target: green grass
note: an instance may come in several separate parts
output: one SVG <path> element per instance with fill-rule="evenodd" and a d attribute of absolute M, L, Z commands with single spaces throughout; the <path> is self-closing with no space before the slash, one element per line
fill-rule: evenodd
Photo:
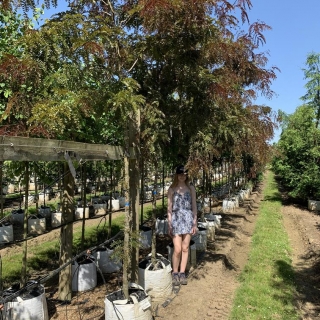
<path fill-rule="evenodd" d="M 28 246 L 27 273 L 34 278 L 36 273 L 39 271 L 47 270 L 47 268 L 52 268 L 49 272 L 59 267 L 58 263 L 59 261 L 60 240 L 59 237 L 53 241 L 42 242 L 36 246 Z M 6 288 L 12 285 L 12 283 L 20 281 L 22 258 L 22 254 L 20 253 L 10 255 L 10 254 L 1 257 L 2 267 L 2 279 L 3 287 Z M 97 219 L 97 226 L 87 226 L 85 229 L 85 241 L 84 246 L 86 249 L 97 245 L 107 240 L 109 222 L 108 221 L 109 217 L 107 215 L 105 221 Z M 81 252 L 81 232 L 82 224 L 78 224 L 74 226 L 73 241 L 73 248 L 74 254 Z M 112 219 L 111 232 L 113 236 L 123 229 L 125 215 L 124 214 Z M 152 212 L 152 204 L 144 204 L 144 220 L 149 219 Z M 158 205 L 157 208 L 160 213 L 162 205 Z M 24 244 L 20 243 L 21 247 Z"/>
<path fill-rule="evenodd" d="M 282 223 L 281 208 L 281 198 L 279 193 L 272 173 L 268 172 L 265 180 L 266 184 L 264 191 L 264 200 L 261 204 L 254 234 L 252 238 L 251 251 L 250 250 L 249 260 L 240 277 L 241 284 L 236 293 L 230 318 L 230 320 L 254 320 L 267 319 L 272 320 L 276 319 L 291 320 L 300 319 L 295 309 L 293 299 L 295 291 L 294 280 L 294 271 L 291 264 L 290 252 L 291 251 L 287 235 Z"/>

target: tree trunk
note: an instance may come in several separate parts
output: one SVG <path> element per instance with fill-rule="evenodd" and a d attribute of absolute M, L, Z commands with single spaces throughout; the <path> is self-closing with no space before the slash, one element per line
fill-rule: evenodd
<path fill-rule="evenodd" d="M 165 166 L 163 162 L 162 167 L 162 212 L 164 215 L 166 211 L 165 206 Z"/>
<path fill-rule="evenodd" d="M 124 160 L 125 170 L 125 214 L 126 218 L 125 221 L 124 250 L 123 273 L 123 291 L 127 299 L 129 295 L 128 279 L 130 273 L 131 282 L 138 282 L 139 245 L 133 245 L 131 240 L 133 232 L 138 236 L 139 230 L 139 218 L 138 214 L 139 208 L 139 160 L 140 122 L 140 113 L 139 111 L 128 117 L 127 130 L 125 139 L 127 155 Z"/>
<path fill-rule="evenodd" d="M 0 161 L 0 186 L 1 190 L 0 197 L 0 202 L 1 212 L 0 219 L 4 218 L 3 217 L 3 204 L 4 200 L 3 202 L 4 197 L 3 196 L 3 184 L 2 186 L 3 182 L 3 163 L 4 162 Z"/>
<path fill-rule="evenodd" d="M 86 178 L 87 180 L 86 173 L 86 163 L 84 163 L 83 166 L 83 183 L 84 187 L 83 196 L 83 208 L 82 225 L 81 242 L 81 248 L 82 252 L 84 250 L 85 236 L 85 215 L 87 202 L 86 201 Z"/>
<path fill-rule="evenodd" d="M 29 191 L 29 163 L 25 161 L 25 178 L 24 176 L 25 184 L 25 207 L 24 211 L 23 228 L 23 237 L 25 240 L 23 243 L 22 264 L 20 282 L 21 286 L 24 286 L 26 282 L 27 259 L 27 242 L 28 224 L 27 226 L 28 219 L 27 221 L 28 216 L 27 215 L 28 211 Z"/>
<path fill-rule="evenodd" d="M 110 239 L 112 235 L 112 197 L 113 179 L 113 163 L 111 163 L 110 170 L 110 183 L 109 200 L 109 216 L 108 233 L 108 239 Z"/>
<path fill-rule="evenodd" d="M 129 194 L 128 190 L 129 184 L 129 173 L 128 175 L 129 167 L 129 161 L 127 156 L 124 161 L 125 169 L 125 206 L 125 218 L 124 233 L 123 254 L 124 252 L 123 261 L 123 291 L 127 300 L 129 297 L 129 282 L 128 275 L 129 277 L 130 259 L 130 243 L 132 231 L 132 220 L 131 211 L 129 203 Z"/>
<path fill-rule="evenodd" d="M 73 225 L 72 223 L 73 219 L 74 207 L 74 180 L 71 173 L 67 163 L 65 163 L 64 166 L 63 192 L 62 211 L 62 224 L 60 236 L 61 247 L 60 248 L 60 260 L 59 262 L 60 266 L 72 260 L 73 229 Z M 63 301 L 71 300 L 72 296 L 72 266 L 70 263 L 67 267 L 60 271 L 59 278 L 59 299 Z"/>
<path fill-rule="evenodd" d="M 157 199 L 157 179 L 158 167 L 156 163 L 155 168 L 155 173 L 154 184 L 152 200 L 152 224 L 153 228 L 152 237 L 151 256 L 151 261 L 154 266 L 156 265 L 156 236 L 155 227 L 157 216 L 157 205 L 156 207 Z"/>
<path fill-rule="evenodd" d="M 140 158 L 139 154 L 140 150 L 139 146 L 140 140 L 140 114 L 139 109 L 134 115 L 129 124 L 129 143 L 130 149 L 129 168 L 129 185 L 130 195 L 129 199 L 131 207 L 132 213 L 132 228 L 133 232 L 137 235 L 139 234 L 139 180 L 140 176 L 139 163 Z M 138 275 L 139 253 L 139 245 L 132 247 L 131 264 L 131 281 L 138 283 Z"/>
<path fill-rule="evenodd" d="M 141 176 L 140 193 L 140 199 L 141 203 L 140 212 L 140 224 L 143 225 L 144 219 L 143 217 L 144 213 L 144 207 L 145 193 L 144 188 L 145 190 L 145 184 L 144 179 L 145 181 L 144 163 L 143 157 L 141 157 L 141 164 L 140 162 L 141 167 L 140 168 L 141 172 Z"/>
<path fill-rule="evenodd" d="M 34 179 L 35 191 L 34 189 L 35 194 L 35 198 L 36 212 L 38 212 L 39 204 L 38 206 L 39 200 L 38 202 L 39 197 L 38 192 L 38 188 L 37 175 L 35 171 L 34 174 Z M 44 201 L 45 199 L 45 191 L 44 193 Z"/>

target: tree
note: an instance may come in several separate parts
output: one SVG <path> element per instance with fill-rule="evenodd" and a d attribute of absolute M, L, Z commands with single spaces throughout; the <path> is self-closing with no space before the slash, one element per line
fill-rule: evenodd
<path fill-rule="evenodd" d="M 218 157 L 231 149 L 236 158 L 240 158 L 243 153 L 251 152 L 257 162 L 265 163 L 268 152 L 268 140 L 272 138 L 276 117 L 270 107 L 253 105 L 252 101 L 259 92 L 270 98 L 273 93 L 270 89 L 271 82 L 275 77 L 276 68 L 266 69 L 267 57 L 262 53 L 255 53 L 259 46 L 265 41 L 262 32 L 270 27 L 262 23 L 254 23 L 249 26 L 247 34 L 239 30 L 238 21 L 231 13 L 238 8 L 243 15 L 243 19 L 247 19 L 246 4 L 250 9 L 251 1 L 238 1 L 233 5 L 225 2 L 189 1 L 179 2 L 158 1 L 142 2 L 140 16 L 144 32 L 139 43 L 145 58 L 138 61 L 133 70 L 133 77 L 140 83 L 141 92 L 149 102 L 157 102 L 165 120 L 162 127 L 167 133 L 172 132 L 169 144 L 165 144 L 165 154 L 183 154 L 189 162 L 191 174 L 197 172 L 199 168 L 209 168 L 212 156 Z M 249 143 L 255 134 L 254 141 L 258 147 Z M 231 28 L 237 29 L 238 33 L 232 32 Z M 257 156 L 256 148 L 261 156 Z M 260 163 L 254 170 L 261 167 Z"/>
<path fill-rule="evenodd" d="M 266 54 L 257 52 L 264 40 L 263 32 L 270 27 L 262 23 L 251 23 L 245 33 L 233 13 L 239 9 L 243 22 L 248 20 L 247 10 L 251 8 L 251 0 L 238 0 L 233 4 L 227 1 L 184 0 L 172 1 L 167 0 L 101 1 L 84 0 L 72 2 L 66 12 L 59 13 L 38 29 L 29 31 L 20 39 L 24 46 L 24 59 L 9 60 L 3 64 L 5 79 L 13 90 L 6 107 L 6 124 L 15 123 L 13 134 L 24 134 L 93 142 L 124 141 L 123 134 L 128 115 L 133 116 L 136 110 L 141 110 L 141 142 L 147 160 L 155 164 L 159 155 L 171 164 L 175 163 L 178 154 L 187 160 L 190 174 L 194 174 L 201 168 L 209 168 L 213 156 L 219 157 L 226 154 L 240 162 L 243 153 L 249 153 L 256 165 L 252 167 L 253 175 L 265 162 L 268 148 L 267 141 L 273 134 L 272 112 L 269 107 L 253 105 L 252 101 L 259 91 L 268 97 L 272 96 L 270 85 L 275 76 L 276 68 L 266 69 Z M 34 1 L 23 0 L 16 2 L 26 10 L 34 7 Z M 11 78 L 12 70 L 24 76 L 18 81 Z M 56 4 L 54 0 L 45 0 L 46 5 Z M 27 88 L 29 94 L 23 94 L 22 85 Z M 16 114 L 21 114 L 23 121 L 15 118 Z M 253 142 L 250 138 L 257 132 Z M 6 5 L 15 2 L 6 0 Z"/>
<path fill-rule="evenodd" d="M 24 44 L 20 41 L 32 25 L 32 20 L 24 18 L 14 11 L 8 10 L 1 8 L 0 11 L 0 73 L 0 117 L 2 125 L 10 116 L 11 101 L 17 98 L 16 93 L 18 91 L 20 96 L 26 95 L 29 90 L 27 75 L 32 68 L 29 68 L 24 60 Z M 22 116 L 22 107 L 15 113 L 15 118 L 18 119 Z"/>
<path fill-rule="evenodd" d="M 291 115 L 287 116 L 286 124 L 283 130 L 276 148 L 276 153 L 272 162 L 274 170 L 280 179 L 282 183 L 288 190 L 290 196 L 304 200 L 311 199 L 320 199 L 320 188 L 318 182 L 320 178 L 320 169 L 319 165 L 320 153 L 319 143 L 320 135 L 320 131 L 316 126 L 316 110 L 306 105 L 302 105 Z"/>
<path fill-rule="evenodd" d="M 320 153 L 319 143 L 320 133 L 319 127 L 320 113 L 320 54 L 312 53 L 307 56 L 306 63 L 308 68 L 304 69 L 305 77 L 308 81 L 305 86 L 307 90 L 306 94 L 301 99 L 306 103 L 301 106 L 291 115 L 281 114 L 282 122 L 282 133 L 279 141 L 276 147 L 276 154 L 273 160 L 273 167 L 283 183 L 289 190 L 290 195 L 304 200 L 308 199 L 320 199 L 320 190 L 318 182 L 320 177 L 320 169 L 319 165 Z"/>
<path fill-rule="evenodd" d="M 305 75 L 305 79 L 310 80 L 306 83 L 305 88 L 307 89 L 307 93 L 301 99 L 306 102 L 310 107 L 316 109 L 316 126 L 318 129 L 320 118 L 320 54 L 312 53 L 307 56 L 306 64 L 308 68 L 303 70 Z"/>

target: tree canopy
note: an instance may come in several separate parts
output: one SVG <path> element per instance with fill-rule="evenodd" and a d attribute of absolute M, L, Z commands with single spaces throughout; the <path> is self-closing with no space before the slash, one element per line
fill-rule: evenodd
<path fill-rule="evenodd" d="M 68 10 L 58 13 L 37 28 L 26 27 L 26 17 L 17 16 L 17 8 L 22 7 L 26 14 L 30 8 L 37 13 L 38 2 L 27 0 L 2 2 L 1 15 L 11 15 L 10 29 L 15 30 L 5 41 L 12 51 L 0 50 L 1 125 L 0 133 L 5 134 L 60 138 L 86 142 L 123 143 L 123 134 L 127 117 L 135 110 L 141 110 L 141 144 L 144 149 L 146 159 L 162 158 L 171 163 L 175 162 L 178 154 L 183 156 L 194 170 L 210 166 L 213 157 L 229 157 L 240 163 L 245 155 L 250 155 L 256 165 L 252 167 L 253 175 L 268 159 L 268 141 L 272 138 L 277 119 L 269 106 L 256 106 L 253 101 L 260 94 L 270 98 L 273 94 L 270 86 L 276 75 L 277 67 L 267 68 L 267 55 L 259 50 L 265 41 L 263 32 L 271 27 L 261 22 L 249 22 L 250 0 L 239 0 L 232 4 L 227 1 L 170 1 L 164 0 L 142 1 L 70 1 Z M 60 5 L 56 0 L 43 2 L 46 7 Z"/>
<path fill-rule="evenodd" d="M 276 147 L 276 153 L 273 160 L 273 166 L 275 171 L 282 183 L 289 191 L 289 195 L 293 197 L 305 200 L 309 199 L 320 200 L 320 188 L 318 183 L 320 176 L 320 168 L 319 164 L 320 154 L 319 142 L 320 134 L 319 126 L 320 104 L 319 96 L 320 92 L 320 63 L 319 54 L 311 53 L 307 56 L 306 63 L 306 68 L 304 69 L 305 77 L 308 80 L 305 86 L 307 90 L 305 95 L 301 98 L 305 103 L 296 109 L 296 111 L 291 115 L 282 114 L 282 133 L 279 141 Z"/>

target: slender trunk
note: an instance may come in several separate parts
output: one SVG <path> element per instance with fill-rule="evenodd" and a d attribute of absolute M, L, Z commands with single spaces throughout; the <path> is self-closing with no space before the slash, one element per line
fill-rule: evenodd
<path fill-rule="evenodd" d="M 317 90 L 317 95 L 316 93 L 317 98 L 315 99 L 316 101 L 317 111 L 316 124 L 316 128 L 318 128 L 320 119 L 320 104 L 319 106 L 320 102 L 320 90 Z M 318 85 L 319 87 L 319 82 Z"/>
<path fill-rule="evenodd" d="M 165 198 L 165 167 L 163 162 L 162 169 L 162 212 L 164 215 L 166 211 L 165 204 L 165 200 L 164 202 Z"/>
<path fill-rule="evenodd" d="M 37 175 L 35 171 L 34 173 L 34 182 L 35 188 L 34 193 L 35 191 L 35 198 L 36 212 L 38 212 L 38 206 L 39 208 L 38 202 L 39 204 L 38 198 L 39 200 L 38 196 L 39 198 L 38 192 L 38 188 Z M 44 200 L 45 198 L 45 193 L 44 195 Z"/>
<path fill-rule="evenodd" d="M 3 163 L 1 160 L 0 165 L 0 187 L 1 189 L 0 198 L 1 214 L 0 219 L 4 218 L 3 217 L 3 206 L 4 202 L 3 189 Z M 0 274 L 1 276 L 1 272 Z"/>
<path fill-rule="evenodd" d="M 125 163 L 125 197 L 126 201 L 125 208 L 125 218 L 124 233 L 123 254 L 124 252 L 123 261 L 123 292 L 127 300 L 129 297 L 129 281 L 128 276 L 129 278 L 130 259 L 131 255 L 130 254 L 130 246 L 131 230 L 132 220 L 130 207 L 129 202 L 129 194 L 128 190 L 129 182 L 129 173 L 128 175 L 129 167 L 129 161 L 127 157 L 126 157 L 124 161 Z"/>
<path fill-rule="evenodd" d="M 112 235 L 112 197 L 113 179 L 113 162 L 111 162 L 110 171 L 110 182 L 109 199 L 109 216 L 108 233 L 108 239 L 110 239 Z"/>
<path fill-rule="evenodd" d="M 27 242 L 28 224 L 27 226 L 28 218 L 27 214 L 28 212 L 29 189 L 29 163 L 25 161 L 25 175 L 24 177 L 26 189 L 25 190 L 25 204 L 23 226 L 23 237 L 25 240 L 23 243 L 22 264 L 20 282 L 21 286 L 24 286 L 26 282 L 27 259 Z"/>
<path fill-rule="evenodd" d="M 155 168 L 155 173 L 154 184 L 152 200 L 152 224 L 153 228 L 152 237 L 151 256 L 151 261 L 153 265 L 156 265 L 156 236 L 155 227 L 157 216 L 157 208 L 156 204 L 157 198 L 157 178 L 158 168 L 156 163 Z"/>
<path fill-rule="evenodd" d="M 209 171 L 209 212 L 211 212 L 212 202 L 212 170 L 210 166 Z"/>
<path fill-rule="evenodd" d="M 83 208 L 82 225 L 81 241 L 81 245 L 82 251 L 84 250 L 85 238 L 85 220 L 86 204 L 87 206 L 86 199 L 86 178 L 87 180 L 86 173 L 86 163 L 84 163 L 83 168 L 83 180 L 84 184 L 83 201 Z"/>
<path fill-rule="evenodd" d="M 145 187 L 144 178 L 145 180 L 144 163 L 143 157 L 141 160 L 141 176 L 140 199 L 141 206 L 140 211 L 140 225 L 143 225 L 144 218 L 143 217 L 144 211 L 143 213 L 144 205 Z"/>
<path fill-rule="evenodd" d="M 139 167 L 140 153 L 140 149 L 139 145 L 140 141 L 140 114 L 139 110 L 133 114 L 131 120 L 129 124 L 129 150 L 130 154 L 129 163 L 129 201 L 132 214 L 132 230 L 134 234 L 139 235 L 139 184 L 140 172 Z M 138 283 L 138 275 L 139 253 L 139 242 L 137 242 L 137 245 L 132 246 L 131 259 L 131 281 Z"/>

